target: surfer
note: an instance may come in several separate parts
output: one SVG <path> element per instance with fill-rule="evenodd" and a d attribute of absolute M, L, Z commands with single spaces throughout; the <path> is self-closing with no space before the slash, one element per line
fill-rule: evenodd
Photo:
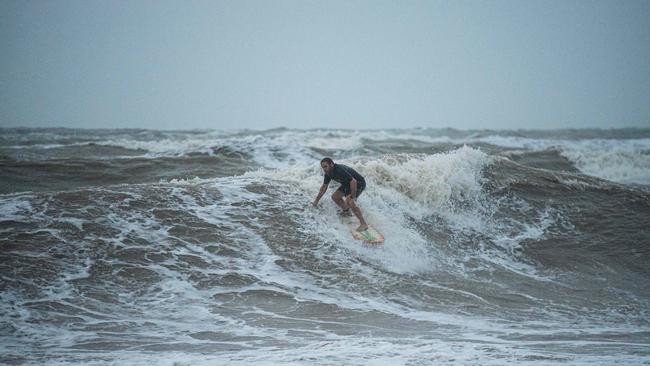
<path fill-rule="evenodd" d="M 320 164 L 325 174 L 323 183 L 317 196 L 312 205 L 315 207 L 327 190 L 329 184 L 332 179 L 342 184 L 331 196 L 334 202 L 341 208 L 343 213 L 347 213 L 351 210 L 359 220 L 360 225 L 356 231 L 364 231 L 368 229 L 368 226 L 364 219 L 361 211 L 357 205 L 356 200 L 366 187 L 365 179 L 357 171 L 352 168 L 342 164 L 335 164 L 331 158 L 326 157 L 322 159 Z"/>

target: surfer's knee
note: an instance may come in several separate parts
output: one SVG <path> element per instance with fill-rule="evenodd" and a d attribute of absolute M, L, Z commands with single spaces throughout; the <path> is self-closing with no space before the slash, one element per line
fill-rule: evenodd
<path fill-rule="evenodd" d="M 332 200 L 336 202 L 342 199 L 341 198 L 340 192 L 337 191 L 335 192 L 331 195 Z"/>

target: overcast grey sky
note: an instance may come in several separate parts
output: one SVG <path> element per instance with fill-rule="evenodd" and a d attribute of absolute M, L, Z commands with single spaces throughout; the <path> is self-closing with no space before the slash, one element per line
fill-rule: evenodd
<path fill-rule="evenodd" d="M 441 127 L 469 128 L 650 127 L 650 1 L 159 1 L 0 1 L 0 126 L 133 127 L 156 128 L 317 128 Z"/>

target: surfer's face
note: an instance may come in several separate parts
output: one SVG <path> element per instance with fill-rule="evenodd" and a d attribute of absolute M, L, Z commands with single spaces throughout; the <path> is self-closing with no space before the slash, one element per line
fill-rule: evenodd
<path fill-rule="evenodd" d="M 329 164 L 328 162 L 323 162 L 322 161 L 321 166 L 323 170 L 326 174 L 330 174 L 333 168 L 333 164 Z"/>

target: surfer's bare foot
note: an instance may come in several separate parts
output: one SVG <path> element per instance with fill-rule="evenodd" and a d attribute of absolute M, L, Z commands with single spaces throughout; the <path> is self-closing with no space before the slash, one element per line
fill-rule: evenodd
<path fill-rule="evenodd" d="M 358 232 L 362 232 L 367 230 L 368 229 L 368 225 L 361 225 L 356 229 Z"/>

